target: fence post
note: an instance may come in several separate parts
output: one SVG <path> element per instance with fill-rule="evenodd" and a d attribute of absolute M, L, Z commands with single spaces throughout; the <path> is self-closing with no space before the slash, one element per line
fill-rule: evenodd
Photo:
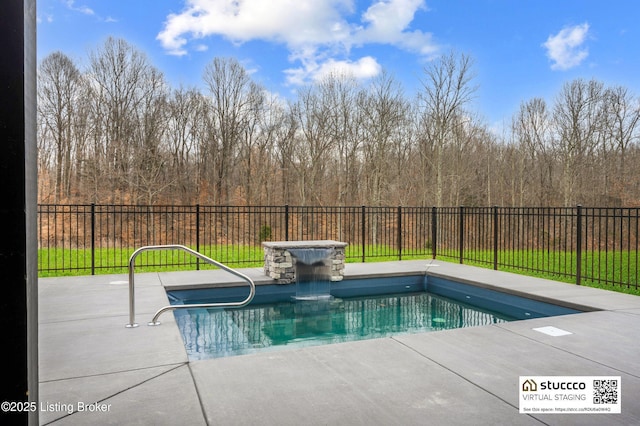
<path fill-rule="evenodd" d="M 397 216 L 398 214 L 397 223 L 397 240 L 398 252 L 399 260 L 402 260 L 402 207 L 398 205 L 397 210 Z"/>
<path fill-rule="evenodd" d="M 432 258 L 436 260 L 437 252 L 437 209 L 434 205 L 434 207 L 432 207 L 431 218 L 431 232 Z"/>
<path fill-rule="evenodd" d="M 285 206 L 285 241 L 289 241 L 289 206 L 287 203 Z"/>
<path fill-rule="evenodd" d="M 465 209 L 464 206 L 460 206 L 459 209 L 459 260 L 460 264 L 463 264 L 464 244 L 464 213 Z"/>
<path fill-rule="evenodd" d="M 498 217 L 498 207 L 493 205 L 493 244 L 494 270 L 498 270 L 498 241 L 499 235 L 498 228 L 499 224 Z"/>
<path fill-rule="evenodd" d="M 365 260 L 365 256 L 366 248 L 365 244 L 366 232 L 366 223 L 365 225 L 366 217 L 366 208 L 363 204 L 361 207 L 361 239 L 362 257 L 362 261 L 364 264 Z"/>
<path fill-rule="evenodd" d="M 90 218 L 91 226 L 91 275 L 95 275 L 95 203 L 91 203 L 90 209 L 91 219 Z"/>
<path fill-rule="evenodd" d="M 576 223 L 576 257 L 576 284 L 581 286 L 581 278 L 582 256 L 582 206 L 578 204 L 576 210 L 577 214 Z"/>
<path fill-rule="evenodd" d="M 200 203 L 196 204 L 196 252 L 200 252 Z M 200 270 L 200 259 L 196 257 L 196 270 Z"/>

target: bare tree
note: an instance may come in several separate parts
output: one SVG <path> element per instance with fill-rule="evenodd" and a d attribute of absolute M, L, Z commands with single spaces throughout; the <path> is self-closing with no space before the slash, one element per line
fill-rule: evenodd
<path fill-rule="evenodd" d="M 38 112 L 43 132 L 41 138 L 41 142 L 50 140 L 53 146 L 54 156 L 55 202 L 68 198 L 71 194 L 71 186 L 73 170 L 74 142 L 74 126 L 78 109 L 78 100 L 81 82 L 81 73 L 70 58 L 60 52 L 54 52 L 48 56 L 40 63 L 38 71 Z"/>
<path fill-rule="evenodd" d="M 141 136 L 137 129 L 144 125 L 143 132 L 150 130 L 151 123 L 140 122 L 152 107 L 153 99 L 165 90 L 161 74 L 150 65 L 145 55 L 122 39 L 108 38 L 103 46 L 90 54 L 90 65 L 88 77 L 93 103 L 92 109 L 94 124 L 93 130 L 95 163 L 92 167 L 95 181 L 104 183 L 106 179 L 111 182 L 111 201 L 115 201 L 125 193 L 129 193 L 131 183 L 136 180 L 131 177 L 133 163 L 132 159 L 147 155 L 144 150 L 152 149 L 149 144 L 153 136 L 148 135 L 147 145 L 143 141 L 147 136 Z"/>
<path fill-rule="evenodd" d="M 628 199 L 632 190 L 630 179 L 631 174 L 627 162 L 628 149 L 640 138 L 640 99 L 634 98 L 627 89 L 621 86 L 605 89 L 604 98 L 605 115 L 604 124 L 607 143 L 602 148 L 604 158 L 604 191 L 607 199 L 612 196 L 618 199 Z M 608 189 L 613 186 L 618 189 L 614 194 L 610 194 Z M 616 159 L 613 163 L 609 160 L 610 156 Z"/>
<path fill-rule="evenodd" d="M 183 203 L 238 204 L 283 203 L 309 205 L 341 204 L 399 205 L 542 205 L 586 203 L 597 205 L 637 205 L 640 199 L 640 180 L 634 170 L 640 166 L 640 100 L 622 86 L 606 87 L 599 81 L 576 80 L 564 84 L 551 109 L 541 97 L 523 101 L 513 117 L 509 133 L 501 136 L 492 133 L 469 108 L 475 92 L 471 58 L 450 52 L 425 66 L 420 94 L 408 101 L 395 79 L 385 72 L 366 85 L 350 76 L 335 74 L 299 90 L 295 98 L 285 101 L 256 84 L 237 59 L 216 58 L 204 68 L 205 89 L 171 89 L 143 53 L 122 39 L 109 38 L 90 54 L 84 70 L 59 51 L 47 57 L 38 66 L 38 133 L 39 197 L 49 202 L 81 201 L 102 203 L 179 201 Z"/>
<path fill-rule="evenodd" d="M 299 199 L 302 205 L 315 202 L 321 204 L 323 190 L 327 187 L 326 183 L 327 163 L 331 158 L 332 151 L 335 145 L 335 140 L 332 136 L 330 105 L 318 86 L 309 86 L 300 90 L 298 94 L 298 100 L 293 110 L 298 124 L 299 133 L 296 139 L 293 163 L 297 171 L 298 181 Z"/>
<path fill-rule="evenodd" d="M 248 98 L 248 113 L 245 119 L 245 124 L 241 139 L 239 157 L 239 171 L 244 190 L 244 202 L 250 205 L 259 203 L 264 193 L 261 189 L 264 179 L 268 179 L 272 156 L 271 151 L 275 131 L 274 126 L 279 124 L 280 119 L 277 109 L 277 105 L 275 97 L 269 94 L 259 85 L 251 83 L 247 94 Z"/>
<path fill-rule="evenodd" d="M 585 182 L 590 164 L 598 145 L 601 141 L 603 117 L 603 84 L 594 80 L 588 82 L 579 79 L 564 85 L 561 92 L 556 101 L 553 116 L 558 136 L 554 139 L 556 155 L 560 158 L 562 166 L 562 186 L 563 202 L 566 206 L 585 201 L 585 194 L 580 192 L 584 188 L 589 188 L 591 184 Z"/>
<path fill-rule="evenodd" d="M 275 194 L 280 192 L 282 181 L 277 179 L 277 175 L 282 172 L 280 164 L 277 153 L 277 146 L 284 147 L 289 141 L 287 123 L 289 116 L 284 101 L 272 93 L 262 92 L 262 102 L 255 105 L 260 107 L 256 113 L 258 132 L 250 149 L 250 155 L 256 159 L 249 164 L 250 174 L 246 185 L 252 189 L 248 190 L 247 203 L 264 203 L 271 204 Z"/>
<path fill-rule="evenodd" d="M 252 120 L 252 104 L 255 94 L 255 87 L 243 66 L 235 58 L 216 58 L 206 65 L 203 76 L 210 95 L 211 119 L 208 153 L 212 156 L 214 171 L 214 181 L 215 195 L 214 202 L 228 204 L 230 200 L 231 182 L 241 141 L 248 126 L 248 122 Z"/>
<path fill-rule="evenodd" d="M 330 187 L 336 189 L 329 194 L 331 204 L 343 205 L 347 203 L 352 203 L 358 197 L 359 183 L 359 165 L 357 161 L 358 152 L 362 141 L 362 121 L 361 110 L 358 106 L 358 99 L 362 96 L 362 92 L 357 81 L 354 76 L 344 73 L 332 73 L 320 81 L 317 86 L 324 112 L 328 115 L 328 137 L 331 141 L 334 165 L 334 173 L 330 174 L 332 182 Z M 332 158 L 326 158 L 325 162 L 329 162 Z"/>
<path fill-rule="evenodd" d="M 458 55 L 451 52 L 428 65 L 424 70 L 423 90 L 419 96 L 419 100 L 421 112 L 420 123 L 420 142 L 419 151 L 425 167 L 430 167 L 435 175 L 435 206 L 442 206 L 445 180 L 444 175 L 444 148 L 452 142 L 455 128 L 460 122 L 458 118 L 465 115 L 464 109 L 472 99 L 476 88 L 472 83 L 474 76 L 472 72 L 472 60 L 464 54 Z"/>
<path fill-rule="evenodd" d="M 176 197 L 184 203 L 192 203 L 198 199 L 199 178 L 198 169 L 198 148 L 199 124 L 202 120 L 203 108 L 203 102 L 202 95 L 195 89 L 186 89 L 181 87 L 172 92 L 168 102 L 168 113 L 166 138 L 171 164 L 170 168 L 175 180 Z"/>
<path fill-rule="evenodd" d="M 366 185 L 366 191 L 365 200 L 367 204 L 379 206 L 400 201 L 396 197 L 398 191 L 403 184 L 401 181 L 402 163 L 406 158 L 407 145 L 410 137 L 407 133 L 410 117 L 410 105 L 404 97 L 401 88 L 391 75 L 383 73 L 372 82 L 365 96 L 361 97 L 361 104 L 359 108 L 363 116 L 362 134 L 363 140 L 363 157 L 364 167 L 363 174 Z"/>
<path fill-rule="evenodd" d="M 522 155 L 526 160 L 523 165 L 529 171 L 523 176 L 524 180 L 530 175 L 537 175 L 537 180 L 529 182 L 534 189 L 535 201 L 538 205 L 550 205 L 553 201 L 553 176 L 554 162 L 551 154 L 553 133 L 551 117 L 544 99 L 540 98 L 535 98 L 526 102 L 521 103 L 519 110 L 513 120 L 511 128 L 516 142 L 522 149 Z"/>
<path fill-rule="evenodd" d="M 274 154 L 276 158 L 276 163 L 278 167 L 272 177 L 279 179 L 281 199 L 282 204 L 290 204 L 292 201 L 292 187 L 296 186 L 293 181 L 299 172 L 299 166 L 295 157 L 295 151 L 296 135 L 299 134 L 298 123 L 296 112 L 296 106 L 288 102 L 286 108 L 283 106 L 281 111 L 281 125 L 274 129 Z M 272 186 L 277 187 L 277 183 L 275 181 Z"/>
<path fill-rule="evenodd" d="M 485 192 L 483 188 L 486 182 L 486 169 L 484 165 L 485 143 L 490 143 L 492 139 L 487 131 L 478 118 L 466 115 L 455 116 L 455 123 L 453 127 L 451 143 L 446 146 L 443 155 L 446 172 L 445 176 L 447 184 L 448 205 L 466 205 L 475 206 L 484 203 L 483 195 Z"/>
<path fill-rule="evenodd" d="M 168 118 L 168 89 L 163 76 L 157 69 L 150 67 L 141 87 L 141 101 L 136 111 L 136 119 L 137 125 L 134 132 L 134 139 L 135 149 L 132 160 L 133 166 L 128 179 L 133 190 L 140 193 L 140 197 L 149 204 L 153 204 L 154 199 L 165 190 L 175 183 L 176 178 L 168 173 L 167 165 L 169 161 L 167 147 L 164 143 Z"/>

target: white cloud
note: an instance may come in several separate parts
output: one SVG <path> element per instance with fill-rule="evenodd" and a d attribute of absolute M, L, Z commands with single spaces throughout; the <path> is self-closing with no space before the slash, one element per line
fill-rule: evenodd
<path fill-rule="evenodd" d="M 567 70 L 580 64 L 588 55 L 588 50 L 582 46 L 587 38 L 589 27 L 589 23 L 585 23 L 571 27 L 565 28 L 555 35 L 550 35 L 547 40 L 543 45 L 547 50 L 547 55 L 552 61 L 551 68 L 555 70 Z"/>
<path fill-rule="evenodd" d="M 75 0 L 66 0 L 66 6 L 71 10 L 82 13 L 88 15 L 94 15 L 95 13 L 92 9 L 87 6 L 83 5 L 79 6 L 75 6 Z"/>
<path fill-rule="evenodd" d="M 181 13 L 168 16 L 162 31 L 158 34 L 157 38 L 169 53 L 179 55 L 187 53 L 186 46 L 190 38 L 197 39 L 214 35 L 220 35 L 235 43 L 242 43 L 250 40 L 261 39 L 284 43 L 292 49 L 297 49 L 310 44 L 314 45 L 336 42 L 348 34 L 348 25 L 341 15 L 350 9 L 344 6 L 345 1 L 339 0 L 316 1 L 310 0 L 246 0 L 241 2 L 229 0 L 187 0 L 187 6 Z"/>
<path fill-rule="evenodd" d="M 89 16 L 93 17 L 99 21 L 107 23 L 115 23 L 119 20 L 111 16 L 104 18 L 99 15 L 91 8 L 85 5 L 76 5 L 76 0 L 64 0 L 64 3 L 69 10 Z"/>
<path fill-rule="evenodd" d="M 377 2 L 369 7 L 362 15 L 362 21 L 367 24 L 354 33 L 355 39 L 367 44 L 372 42 L 395 45 L 404 49 L 424 55 L 433 54 L 437 49 L 437 45 L 433 42 L 431 34 L 417 30 L 411 31 L 407 30 L 414 18 L 416 12 L 421 9 L 426 9 L 423 0 L 386 0 Z"/>
<path fill-rule="evenodd" d="M 54 20 L 54 16 L 50 14 L 46 14 L 44 20 L 43 19 L 40 15 L 37 15 L 36 20 L 37 23 L 39 24 L 43 22 L 46 21 L 48 23 L 52 23 Z"/>
<path fill-rule="evenodd" d="M 314 80 L 319 80 L 331 74 L 340 75 L 352 76 L 357 79 L 365 79 L 373 77 L 379 74 L 382 70 L 382 68 L 378 62 L 371 56 L 366 56 L 357 61 L 339 60 L 330 59 L 324 62 L 313 76 Z"/>
<path fill-rule="evenodd" d="M 382 72 L 382 67 L 372 56 L 366 56 L 356 61 L 344 60 L 337 60 L 330 58 L 320 63 L 313 61 L 306 61 L 302 67 L 298 68 L 285 70 L 287 77 L 287 83 L 294 85 L 302 85 L 310 81 L 317 82 L 330 75 L 350 76 L 359 79 L 367 79 L 376 76 Z"/>
<path fill-rule="evenodd" d="M 300 67 L 286 70 L 288 81 L 293 84 L 300 84 L 316 78 L 328 69 L 347 69 L 357 76 L 367 76 L 374 72 L 380 72 L 380 66 L 374 58 L 364 57 L 354 61 L 349 58 L 351 48 L 373 43 L 390 45 L 422 55 L 430 55 L 437 49 L 430 34 L 410 27 L 416 12 L 425 9 L 424 0 L 385 0 L 373 1 L 370 7 L 359 16 L 355 11 L 355 0 L 242 0 L 187 0 L 183 12 L 168 16 L 157 38 L 169 54 L 184 55 L 198 47 L 196 40 L 211 36 L 221 36 L 236 44 L 258 39 L 285 45 L 289 51 L 289 59 L 293 62 L 300 62 Z"/>

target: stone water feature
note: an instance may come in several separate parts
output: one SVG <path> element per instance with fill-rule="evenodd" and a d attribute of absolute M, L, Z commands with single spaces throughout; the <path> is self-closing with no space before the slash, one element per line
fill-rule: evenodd
<path fill-rule="evenodd" d="M 325 274 L 330 282 L 341 281 L 343 277 L 345 264 L 345 249 L 348 243 L 330 240 L 313 240 L 309 241 L 293 241 L 263 242 L 264 256 L 264 271 L 266 275 L 273 279 L 279 284 L 288 284 L 296 282 L 298 273 L 304 281 L 316 268 L 318 273 Z"/>
<path fill-rule="evenodd" d="M 294 329 L 290 332 L 299 337 L 304 337 L 310 334 L 318 334 L 331 333 L 334 321 L 331 314 L 331 304 L 339 302 L 331 296 L 331 282 L 342 280 L 344 271 L 345 253 L 346 243 L 330 240 L 310 241 L 264 242 L 265 260 L 264 273 L 283 285 L 295 282 L 295 294 L 292 298 L 295 302 L 292 308 L 296 317 L 305 317 L 305 322 L 295 322 Z M 305 324 L 301 329 L 297 330 L 298 324 Z"/>

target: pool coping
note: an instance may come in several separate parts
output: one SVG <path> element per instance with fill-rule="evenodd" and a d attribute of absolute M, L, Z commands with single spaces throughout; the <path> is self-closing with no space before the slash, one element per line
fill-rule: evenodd
<path fill-rule="evenodd" d="M 302 420 L 294 405 L 314 400 L 308 414 L 318 413 L 317 422 L 306 423 L 381 424 L 392 418 L 395 423 L 412 424 L 428 413 L 433 422 L 449 420 L 449 424 L 484 422 L 518 424 L 599 424 L 605 415 L 518 415 L 516 390 L 510 387 L 519 374 L 615 374 L 623 376 L 623 414 L 606 418 L 626 424 L 640 421 L 640 406 L 631 395 L 640 393 L 640 362 L 634 354 L 640 353 L 640 297 L 614 292 L 441 261 L 423 260 L 346 265 L 345 279 L 372 276 L 412 275 L 425 273 L 544 301 L 588 308 L 589 312 L 557 317 L 383 339 L 210 360 L 189 362 L 172 314 L 163 316 L 160 328 L 144 325 L 157 309 L 168 303 L 165 289 L 210 286 L 232 281 L 221 271 L 143 273 L 136 275 L 136 314 L 141 326 L 132 330 L 123 327 L 128 320 L 126 275 L 48 278 L 39 280 L 40 401 L 74 405 L 81 401 L 111 405 L 108 413 L 41 411 L 40 424 L 133 423 L 188 423 L 192 424 L 237 423 L 295 424 Z M 537 325 L 551 325 L 573 331 L 572 337 L 557 339 L 530 330 Z M 424 397 L 417 406 L 396 398 L 405 387 Z M 257 280 L 256 285 L 272 284 L 259 267 L 241 270 Z M 439 383 L 438 399 L 433 394 L 433 383 Z M 304 371 L 305 381 L 290 372 Z M 421 377 L 428 372 L 427 378 L 416 383 L 414 377 Z M 469 404 L 469 398 L 481 405 Z"/>
<path fill-rule="evenodd" d="M 608 310 L 612 308 L 611 302 L 600 299 L 601 291 L 609 291 L 608 299 L 615 299 L 616 304 L 626 300 L 635 307 L 635 296 L 609 290 L 605 290 L 529 276 L 465 265 L 453 264 L 437 260 L 406 260 L 408 261 L 349 264 L 344 276 L 344 281 L 365 278 L 381 278 L 397 276 L 412 276 L 423 275 L 450 279 L 478 287 L 497 291 L 542 302 L 549 303 L 585 312 Z M 188 282 L 179 282 L 166 275 L 163 284 L 167 291 L 237 286 L 247 286 L 246 282 L 217 270 L 193 272 L 193 277 L 198 274 L 197 280 L 192 279 Z M 254 281 L 256 286 L 267 285 L 289 285 L 277 282 L 264 274 L 261 268 L 248 268 L 240 270 Z M 519 284 L 516 288 L 511 284 L 515 279 Z M 332 284 L 339 287 L 341 281 Z M 466 270 L 464 274 L 459 273 Z"/>

